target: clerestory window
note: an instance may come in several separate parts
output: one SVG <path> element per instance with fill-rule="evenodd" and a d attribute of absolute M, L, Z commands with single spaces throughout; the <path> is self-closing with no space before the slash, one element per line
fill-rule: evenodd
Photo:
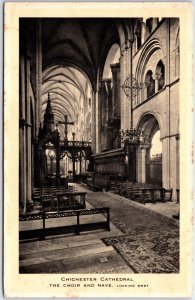
<path fill-rule="evenodd" d="M 156 73 L 158 80 L 158 91 L 162 89 L 164 87 L 165 81 L 165 68 L 163 62 L 160 60 L 157 65 L 156 69 Z"/>
<path fill-rule="evenodd" d="M 154 94 L 155 92 L 155 82 L 152 76 L 152 71 L 150 70 L 146 73 L 145 80 L 147 91 L 147 98 L 148 98 Z"/>

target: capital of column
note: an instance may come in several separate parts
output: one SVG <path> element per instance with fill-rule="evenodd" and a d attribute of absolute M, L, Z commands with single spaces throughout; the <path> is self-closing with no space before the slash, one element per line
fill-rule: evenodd
<path fill-rule="evenodd" d="M 114 64 L 110 64 L 111 69 L 118 68 L 120 68 L 120 63 L 116 63 Z"/>
<path fill-rule="evenodd" d="M 153 80 L 159 80 L 162 74 L 158 73 L 160 74 L 154 74 L 153 72 L 152 76 Z"/>
<path fill-rule="evenodd" d="M 143 150 L 149 149 L 151 145 L 150 143 L 141 143 L 140 145 L 140 149 Z"/>

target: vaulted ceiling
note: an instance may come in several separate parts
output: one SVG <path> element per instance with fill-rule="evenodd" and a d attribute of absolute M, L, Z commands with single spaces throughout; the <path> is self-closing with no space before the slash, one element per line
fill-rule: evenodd
<path fill-rule="evenodd" d="M 47 18 L 37 19 L 24 19 L 21 23 L 27 37 L 26 42 L 21 42 L 21 47 L 31 48 L 30 52 L 36 53 L 36 49 L 38 22 L 41 24 L 42 71 L 42 117 L 46 108 L 47 94 L 50 93 L 51 104 L 53 109 L 55 122 L 64 121 L 64 114 L 68 115 L 70 121 L 76 122 L 81 111 L 81 101 L 87 101 L 90 96 L 88 91 L 96 90 L 97 81 L 103 75 L 105 61 L 109 51 L 113 44 L 120 44 L 119 29 L 116 19 L 96 18 L 97 19 L 77 18 Z M 35 76 L 33 76 L 33 67 L 32 69 L 32 83 L 35 82 Z M 32 64 L 36 63 L 35 57 L 31 57 Z"/>
<path fill-rule="evenodd" d="M 68 115 L 71 122 L 77 119 L 76 111 L 77 112 L 81 110 L 81 102 L 86 99 L 87 95 L 86 91 L 88 87 L 88 80 L 80 72 L 73 68 L 69 67 L 65 67 L 57 65 L 52 67 L 47 68 L 43 73 L 42 80 L 42 105 L 43 109 L 42 113 L 44 113 L 46 107 L 47 99 L 47 94 L 49 93 L 56 122 L 64 120 L 64 115 Z"/>
<path fill-rule="evenodd" d="M 104 61 L 109 49 L 113 43 L 119 43 L 119 35 L 115 23 L 110 19 L 66 19 L 68 18 L 54 19 L 42 19 L 42 40 L 43 62 L 43 69 L 55 65 L 73 66 L 86 74 L 89 78 L 93 87 L 95 87 L 97 79 L 98 71 L 100 64 Z"/>

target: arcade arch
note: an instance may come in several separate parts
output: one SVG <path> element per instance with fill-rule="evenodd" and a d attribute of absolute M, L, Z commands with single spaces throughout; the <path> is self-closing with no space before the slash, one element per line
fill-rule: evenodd
<path fill-rule="evenodd" d="M 142 141 L 140 146 L 138 150 L 137 161 L 137 176 L 138 182 L 155 184 L 162 185 L 162 143 L 160 140 L 160 128 L 159 123 L 156 117 L 152 114 L 148 113 L 148 114 L 144 115 L 140 121 L 138 127 L 142 134 Z"/>

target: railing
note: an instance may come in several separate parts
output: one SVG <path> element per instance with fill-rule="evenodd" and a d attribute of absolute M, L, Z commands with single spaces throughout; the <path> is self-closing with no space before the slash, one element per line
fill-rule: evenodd
<path fill-rule="evenodd" d="M 75 232 L 75 234 L 79 235 L 81 231 L 95 230 L 102 228 L 110 231 L 110 218 L 109 207 L 103 207 L 105 208 L 100 208 L 88 209 L 68 211 L 56 212 L 42 212 L 34 214 L 22 215 L 19 216 L 19 221 L 21 222 L 25 221 L 42 220 L 42 228 L 23 231 L 19 231 L 19 236 L 20 240 L 30 239 L 37 238 L 45 239 L 46 236 L 56 235 L 68 233 Z M 56 218 L 63 218 L 64 217 L 76 217 L 76 225 L 72 225 L 56 227 L 52 227 L 46 228 L 46 220 Z M 80 220 L 81 216 L 90 215 L 95 215 L 98 214 L 106 214 L 106 221 L 102 222 L 96 222 L 90 223 L 80 224 Z"/>
<path fill-rule="evenodd" d="M 74 147 L 83 148 L 91 147 L 91 142 L 79 141 L 60 141 L 60 146 L 70 147 Z"/>

